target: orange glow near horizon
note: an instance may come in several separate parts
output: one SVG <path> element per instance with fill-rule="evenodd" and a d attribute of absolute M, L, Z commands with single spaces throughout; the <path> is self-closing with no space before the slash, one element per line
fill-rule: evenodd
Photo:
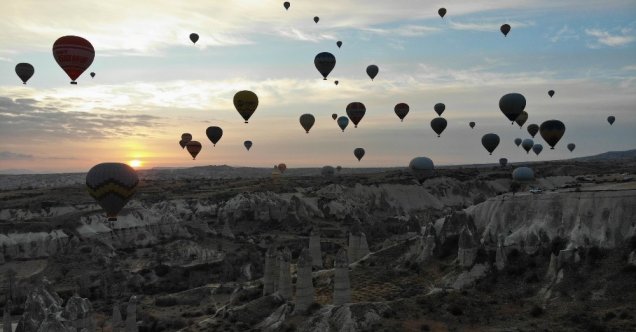
<path fill-rule="evenodd" d="M 128 163 L 132 168 L 136 168 L 134 169 L 141 167 L 143 165 L 142 161 L 138 160 L 132 160 Z"/>

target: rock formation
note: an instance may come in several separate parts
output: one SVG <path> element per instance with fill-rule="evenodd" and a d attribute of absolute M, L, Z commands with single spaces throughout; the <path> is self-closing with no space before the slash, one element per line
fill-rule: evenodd
<path fill-rule="evenodd" d="M 36 332 L 47 318 L 49 318 L 50 313 L 54 315 L 62 310 L 62 299 L 53 291 L 51 285 L 45 277 L 41 283 L 34 288 L 28 295 L 24 307 L 24 312 L 17 325 L 16 332 Z"/>
<path fill-rule="evenodd" d="M 287 300 L 290 300 L 292 297 L 292 283 L 290 267 L 291 259 L 291 252 L 286 246 L 282 251 L 279 260 L 279 274 L 278 291 L 281 296 Z"/>
<path fill-rule="evenodd" d="M 93 315 L 93 309 L 89 300 L 85 298 L 82 298 L 76 293 L 68 300 L 61 314 L 61 315 L 65 320 L 65 324 L 79 331 L 83 330 L 90 331 L 95 331 L 96 326 Z"/>
<path fill-rule="evenodd" d="M 12 301 L 8 300 L 5 305 L 4 309 L 3 320 L 3 332 L 12 332 L 12 324 L 10 312 L 11 310 L 11 302 Z"/>
<path fill-rule="evenodd" d="M 334 282 L 333 301 L 334 305 L 340 305 L 351 302 L 351 292 L 349 274 L 349 266 L 348 257 L 347 253 L 345 249 L 340 249 L 337 254 L 335 261 L 334 278 Z"/>
<path fill-rule="evenodd" d="M 265 261 L 263 287 L 263 295 L 268 295 L 273 293 L 276 291 L 277 277 L 278 273 L 275 272 L 279 270 L 278 259 L 278 255 L 277 251 L 274 246 L 270 246 L 267 251 L 265 255 Z"/>
<path fill-rule="evenodd" d="M 125 324 L 125 332 L 138 332 L 136 311 L 137 297 L 133 295 L 130 299 L 127 308 L 127 314 Z"/>
<path fill-rule="evenodd" d="M 458 257 L 459 265 L 463 267 L 470 267 L 474 264 L 479 248 L 479 244 L 474 233 L 468 227 L 464 227 L 460 234 L 459 238 L 458 247 Z"/>
<path fill-rule="evenodd" d="M 635 266 L 636 266 L 636 250 L 630 253 L 628 260 L 628 265 Z"/>
<path fill-rule="evenodd" d="M 540 248 L 541 246 L 540 240 L 536 233 L 534 232 L 531 232 L 527 233 L 526 238 L 524 242 L 524 248 L 523 248 L 526 253 L 526 254 L 531 255 L 535 254 Z"/>
<path fill-rule="evenodd" d="M 502 238 L 500 237 L 497 244 L 495 263 L 497 270 L 501 271 L 505 268 L 507 256 L 506 253 Z"/>
<path fill-rule="evenodd" d="M 118 303 L 115 303 L 113 307 L 113 313 L 111 327 L 112 332 L 120 332 L 122 331 L 123 323 L 120 308 Z"/>
<path fill-rule="evenodd" d="M 361 230 L 360 226 L 357 222 L 352 228 L 349 234 L 348 251 L 348 261 L 351 263 L 355 262 L 361 259 L 370 253 L 367 241 L 366 236 Z"/>
<path fill-rule="evenodd" d="M 308 249 L 303 249 L 300 254 L 297 265 L 296 299 L 295 310 L 298 312 L 304 312 L 314 301 L 314 291 L 312 273 L 312 255 L 310 254 Z"/>
<path fill-rule="evenodd" d="M 314 228 L 311 232 L 309 242 L 309 250 L 311 255 L 312 261 L 313 266 L 320 269 L 323 267 L 321 247 L 320 238 L 320 232 Z"/>
<path fill-rule="evenodd" d="M 379 302 L 364 302 L 362 303 L 351 303 L 338 306 L 327 306 L 316 312 L 310 317 L 300 326 L 299 331 L 308 332 L 339 331 L 374 331 L 378 328 L 373 324 L 382 320 L 384 316 L 392 310 L 390 306 L 385 303 Z"/>
<path fill-rule="evenodd" d="M 225 219 L 222 231 L 221 230 L 221 235 L 225 237 L 234 239 L 235 237 L 230 227 L 228 219 Z"/>

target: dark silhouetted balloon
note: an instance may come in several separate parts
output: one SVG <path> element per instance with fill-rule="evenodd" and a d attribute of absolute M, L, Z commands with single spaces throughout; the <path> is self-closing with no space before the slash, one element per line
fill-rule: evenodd
<path fill-rule="evenodd" d="M 531 139 L 524 139 L 521 144 L 522 147 L 528 154 L 530 150 L 531 150 L 534 145 L 534 141 Z"/>
<path fill-rule="evenodd" d="M 253 144 L 252 141 L 248 140 L 247 140 L 245 141 L 244 142 L 244 147 L 249 151 Z"/>
<path fill-rule="evenodd" d="M 534 173 L 532 169 L 528 167 L 519 167 L 513 170 L 512 176 L 513 180 L 520 182 L 529 182 L 533 180 L 534 180 Z"/>
<path fill-rule="evenodd" d="M 442 103 L 438 103 L 434 105 L 434 110 L 440 117 L 442 114 L 445 110 L 445 104 Z"/>
<path fill-rule="evenodd" d="M 439 16 L 442 18 L 444 18 L 444 17 L 447 12 L 446 8 L 440 8 L 438 11 Z"/>
<path fill-rule="evenodd" d="M 223 130 L 220 127 L 216 126 L 207 127 L 206 134 L 209 139 L 213 144 L 213 147 L 220 140 L 223 134 Z"/>
<path fill-rule="evenodd" d="M 22 80 L 23 84 L 27 84 L 25 83 L 33 76 L 34 72 L 34 68 L 31 64 L 27 63 L 18 63 L 15 67 L 15 71 L 18 77 Z"/>
<path fill-rule="evenodd" d="M 336 86 L 340 83 L 339 82 L 338 80 L 335 80 L 334 83 Z"/>
<path fill-rule="evenodd" d="M 444 131 L 447 126 L 447 122 L 445 118 L 437 117 L 439 118 L 434 118 L 430 123 L 432 129 L 436 132 L 439 138 L 441 134 Z"/>
<path fill-rule="evenodd" d="M 284 173 L 286 171 L 287 167 L 285 163 L 280 163 L 278 166 L 278 170 L 282 173 Z"/>
<path fill-rule="evenodd" d="M 101 163 L 91 168 L 86 176 L 86 183 L 89 195 L 95 199 L 105 212 L 109 221 L 116 221 L 118 214 L 134 194 L 139 181 L 137 174 L 133 168 L 128 165 L 121 163 Z"/>
<path fill-rule="evenodd" d="M 543 150 L 543 146 L 540 144 L 534 144 L 532 148 L 532 149 L 535 153 L 538 156 L 541 152 Z"/>
<path fill-rule="evenodd" d="M 508 24 L 504 24 L 500 27 L 500 31 L 504 34 L 505 37 L 510 32 L 511 28 L 512 27 Z"/>
<path fill-rule="evenodd" d="M 554 90 L 550 90 L 549 89 L 548 94 L 551 98 L 554 96 L 555 92 Z"/>
<path fill-rule="evenodd" d="M 434 165 L 433 161 L 429 158 L 425 157 L 417 157 L 412 159 L 409 164 L 409 168 L 412 173 L 419 183 L 421 184 L 427 179 L 434 176 Z"/>
<path fill-rule="evenodd" d="M 300 116 L 299 121 L 301 125 L 306 131 L 307 135 L 308 134 L 310 129 L 311 129 L 315 122 L 315 117 L 311 114 L 304 114 Z"/>
<path fill-rule="evenodd" d="M 259 101 L 257 96 L 253 91 L 243 90 L 238 92 L 234 95 L 233 102 L 236 109 L 239 113 L 244 119 L 246 124 L 258 106 Z"/>
<path fill-rule="evenodd" d="M 95 55 L 95 51 L 91 43 L 87 40 L 81 37 L 75 36 L 63 36 L 56 40 L 53 46 L 53 54 L 56 61 L 60 67 L 64 70 L 71 80 L 71 84 L 77 84 L 76 80 L 93 62 Z"/>
<path fill-rule="evenodd" d="M 341 48 L 342 44 L 343 44 L 342 41 L 337 41 L 337 43 L 336 43 L 338 48 Z"/>
<path fill-rule="evenodd" d="M 326 80 L 328 75 L 334 68 L 336 64 L 336 59 L 334 55 L 328 52 L 321 52 L 315 56 L 314 63 L 316 68 L 320 73 L 323 77 L 324 80 Z"/>
<path fill-rule="evenodd" d="M 520 138 L 515 138 L 514 142 L 517 147 L 519 147 L 522 142 L 522 139 Z"/>
<path fill-rule="evenodd" d="M 522 127 L 528 119 L 528 114 L 526 111 L 522 111 L 522 112 L 515 120 L 516 123 L 518 124 L 521 129 Z"/>
<path fill-rule="evenodd" d="M 373 80 L 377 75 L 379 71 L 379 70 L 378 66 L 374 65 L 370 65 L 366 68 L 366 72 L 371 79 Z"/>
<path fill-rule="evenodd" d="M 194 43 L 192 44 L 196 44 L 196 43 L 199 39 L 199 35 L 196 33 L 191 33 L 189 36 L 190 40 Z"/>
<path fill-rule="evenodd" d="M 334 176 L 335 174 L 335 169 L 331 166 L 324 166 L 321 170 L 321 175 L 324 177 L 329 178 Z"/>
<path fill-rule="evenodd" d="M 338 114 L 334 113 L 332 115 L 332 119 L 335 120 L 336 120 L 338 116 L 336 115 Z"/>
<path fill-rule="evenodd" d="M 285 9 L 288 10 L 290 7 L 290 2 L 286 2 L 288 1 L 284 2 L 284 4 L 283 4 Z"/>
<path fill-rule="evenodd" d="M 567 146 L 568 150 L 571 152 L 575 149 L 576 145 L 573 143 L 569 143 Z"/>
<path fill-rule="evenodd" d="M 341 172 L 342 168 L 341 166 L 337 166 L 336 169 L 338 173 Z"/>
<path fill-rule="evenodd" d="M 345 116 L 342 116 L 337 119 L 337 123 L 343 133 L 345 129 L 347 127 L 349 123 L 349 119 Z"/>
<path fill-rule="evenodd" d="M 364 104 L 360 102 L 353 102 L 349 104 L 348 104 L 346 108 L 346 112 L 348 117 L 354 124 L 354 125 L 356 129 L 358 124 L 364 116 L 366 112 L 366 108 Z"/>
<path fill-rule="evenodd" d="M 399 103 L 395 105 L 394 110 L 395 113 L 399 118 L 402 121 L 409 112 L 410 109 L 408 104 L 404 103 Z"/>
<path fill-rule="evenodd" d="M 315 16 L 314 19 L 313 19 L 316 24 L 318 23 L 319 19 L 319 17 L 317 16 Z"/>
<path fill-rule="evenodd" d="M 562 137 L 565 131 L 565 125 L 561 121 L 557 120 L 549 120 L 542 123 L 539 131 L 541 136 L 548 145 L 554 150 L 554 147 L 559 141 Z"/>
<path fill-rule="evenodd" d="M 608 116 L 607 120 L 610 125 L 614 125 L 613 124 L 615 121 L 615 117 L 613 116 Z"/>
<path fill-rule="evenodd" d="M 186 143 L 192 140 L 192 135 L 189 133 L 184 133 L 181 135 L 181 139 L 185 141 Z"/>
<path fill-rule="evenodd" d="M 498 135 L 493 133 L 484 134 L 481 140 L 483 146 L 492 156 L 492 153 L 496 148 L 499 145 L 500 139 Z"/>
<path fill-rule="evenodd" d="M 186 144 L 186 148 L 193 158 L 193 160 L 195 160 L 197 155 L 198 155 L 202 148 L 202 146 L 200 142 L 196 141 L 191 141 Z"/>
<path fill-rule="evenodd" d="M 354 151 L 354 155 L 358 160 L 359 162 L 362 159 L 365 154 L 365 150 L 362 148 L 355 148 Z"/>
<path fill-rule="evenodd" d="M 526 100 L 524 96 L 518 93 L 510 93 L 501 97 L 499 103 L 499 108 L 509 120 L 513 123 L 520 114 L 524 111 L 526 104 Z"/>
<path fill-rule="evenodd" d="M 473 121 L 469 122 L 469 125 L 471 129 L 475 127 L 475 122 L 471 122 Z"/>
<path fill-rule="evenodd" d="M 90 73 L 91 78 L 94 78 L 96 74 L 93 72 Z"/>
<path fill-rule="evenodd" d="M 539 130 L 539 126 L 536 124 L 530 124 L 527 128 L 528 133 L 534 138 L 536 134 L 537 134 Z"/>
<path fill-rule="evenodd" d="M 182 139 L 179 141 L 179 145 L 183 148 L 181 149 L 185 148 L 186 145 L 188 141 L 186 141 Z"/>
<path fill-rule="evenodd" d="M 506 166 L 508 162 L 507 158 L 501 158 L 500 157 L 499 162 L 502 167 L 505 167 Z"/>

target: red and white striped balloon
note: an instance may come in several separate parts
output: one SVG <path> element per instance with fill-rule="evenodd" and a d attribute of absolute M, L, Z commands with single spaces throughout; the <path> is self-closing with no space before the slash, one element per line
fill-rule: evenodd
<path fill-rule="evenodd" d="M 74 81 L 92 64 L 95 55 L 95 51 L 91 43 L 87 40 L 81 37 L 75 36 L 63 36 L 56 40 L 53 46 L 53 56 L 58 64 L 72 80 L 71 84 L 78 84 Z"/>

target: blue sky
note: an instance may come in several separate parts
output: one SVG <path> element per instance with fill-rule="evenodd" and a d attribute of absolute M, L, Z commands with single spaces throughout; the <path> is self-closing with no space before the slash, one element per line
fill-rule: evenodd
<path fill-rule="evenodd" d="M 554 1 L 540 0 L 423 2 L 412 0 L 399 1 L 361 0 L 307 2 L 291 1 L 291 8 L 285 12 L 281 1 L 172 1 L 134 2 L 118 0 L 107 3 L 95 1 L 21 2 L 0 4 L 0 127 L 0 169 L 18 168 L 39 171 L 84 171 L 99 162 L 142 160 L 145 167 L 218 165 L 267 166 L 285 161 L 289 167 L 333 165 L 370 167 L 375 166 L 406 166 L 414 156 L 429 156 L 437 165 L 496 162 L 501 156 L 513 161 L 560 159 L 636 147 L 636 4 L 632 1 Z M 545 149 L 539 157 L 527 154 L 512 144 L 514 137 L 528 138 L 525 128 L 511 125 L 497 107 L 500 96 L 510 92 L 523 93 L 528 101 L 529 124 L 560 118 L 568 128 L 556 150 Z M 56 38 L 69 34 L 79 35 L 94 43 L 96 59 L 75 87 L 68 84 L 69 79 L 56 64 L 50 50 Z M 330 114 L 343 114 L 347 103 L 361 100 L 368 110 L 358 129 L 350 127 L 342 134 Z M 235 92 L 246 89 L 256 92 L 261 104 L 247 126 L 231 104 Z M 312 64 L 315 54 L 325 51 L 335 54 L 338 64 L 325 82 Z M 195 162 L 176 144 L 182 132 L 191 132 L 205 147 Z M 435 116 L 433 104 L 444 101 L 449 126 L 439 139 L 428 125 Z M 25 88 L 13 71 L 18 62 L 33 63 L 36 73 Z M 482 134 L 496 132 L 503 141 L 491 157 L 479 143 Z M 216 124 L 226 132 L 214 149 L 205 136 L 205 128 Z M 312 113 L 318 120 L 307 136 L 297 121 L 302 113 Z M 406 101 L 412 109 L 402 124 L 393 112 L 394 104 Z M 372 83 L 364 71 L 370 64 L 379 65 L 380 73 Z M 361 163 L 352 156 L 355 147 L 364 147 L 367 152 Z M 498 31 L 502 23 L 510 23 L 512 30 L 506 38 Z M 187 37 L 193 31 L 201 38 L 194 46 Z M 241 146 L 246 139 L 255 142 L 249 153 Z M 567 152 L 565 146 L 572 141 L 578 145 L 574 153 Z M 442 5 L 449 11 L 443 20 L 436 13 Z M 612 127 L 604 121 L 609 114 L 618 118 Z M 476 129 L 469 130 L 468 121 L 477 121 Z M 546 96 L 549 89 L 557 91 L 553 99 Z M 98 73 L 94 80 L 88 76 L 90 70 Z M 336 40 L 344 41 L 341 50 L 336 47 Z"/>

